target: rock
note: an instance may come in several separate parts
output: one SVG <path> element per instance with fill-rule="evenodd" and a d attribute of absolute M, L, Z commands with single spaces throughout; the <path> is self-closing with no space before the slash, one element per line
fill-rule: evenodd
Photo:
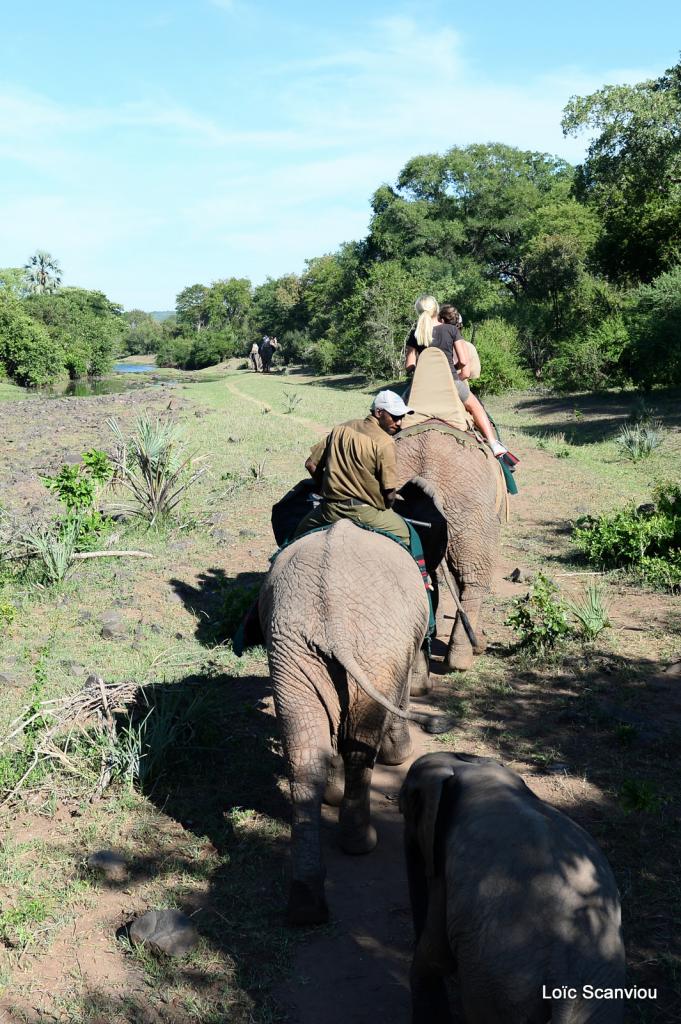
<path fill-rule="evenodd" d="M 676 678 L 681 679 L 681 661 L 677 660 L 663 669 L 663 673 L 666 679 Z"/>
<path fill-rule="evenodd" d="M 126 635 L 126 626 L 118 610 L 114 608 L 110 608 L 102 614 L 102 627 L 100 633 L 101 637 L 107 639 L 120 639 Z"/>
<path fill-rule="evenodd" d="M 637 514 L 644 516 L 650 516 L 656 513 L 657 508 L 654 503 L 644 503 L 639 505 L 636 510 Z"/>
<path fill-rule="evenodd" d="M 524 583 L 529 582 L 532 578 L 532 574 L 527 571 L 517 567 L 510 573 L 508 578 L 511 582 L 518 583 Z"/>
<path fill-rule="evenodd" d="M 170 602 L 180 604 L 184 604 L 184 599 L 182 595 L 174 590 L 172 590 L 167 593 L 167 600 Z"/>
<path fill-rule="evenodd" d="M 129 936 L 132 943 L 136 945 L 141 944 L 171 956 L 183 956 L 196 946 L 199 936 L 191 920 L 178 910 L 162 910 L 149 912 L 132 922 L 129 928 Z"/>
<path fill-rule="evenodd" d="M 227 439 L 228 442 L 233 444 L 237 444 L 241 442 L 242 438 L 240 436 L 230 435 Z"/>
<path fill-rule="evenodd" d="M 71 661 L 65 663 L 65 667 L 70 674 L 76 676 L 82 676 L 88 674 L 88 669 L 81 664 Z"/>
<path fill-rule="evenodd" d="M 89 855 L 87 859 L 87 864 L 89 868 L 98 873 L 107 880 L 117 882 L 127 881 L 129 874 L 126 858 L 121 854 L 111 850 L 100 850 Z"/>
<path fill-rule="evenodd" d="M 216 528 L 210 531 L 210 534 L 213 539 L 219 543 L 225 544 L 233 540 L 233 535 L 230 531 L 220 528 Z"/>
<path fill-rule="evenodd" d="M 78 619 L 78 624 L 83 625 L 91 621 L 93 617 L 91 612 L 87 611 L 80 612 Z"/>
<path fill-rule="evenodd" d="M 4 673 L 0 673 L 0 688 L 5 687 L 18 687 L 20 683 L 19 679 L 14 674 Z"/>
<path fill-rule="evenodd" d="M 246 538 L 253 538 L 257 537 L 257 533 L 251 529 L 245 528 L 239 530 L 239 536 Z"/>

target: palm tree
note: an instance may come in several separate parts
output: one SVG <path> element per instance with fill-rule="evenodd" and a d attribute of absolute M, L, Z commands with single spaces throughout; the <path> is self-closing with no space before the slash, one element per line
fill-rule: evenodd
<path fill-rule="evenodd" d="M 24 266 L 26 274 L 26 288 L 31 294 L 52 293 L 57 291 L 61 282 L 61 268 L 57 260 L 49 253 L 43 250 L 37 250 Z"/>

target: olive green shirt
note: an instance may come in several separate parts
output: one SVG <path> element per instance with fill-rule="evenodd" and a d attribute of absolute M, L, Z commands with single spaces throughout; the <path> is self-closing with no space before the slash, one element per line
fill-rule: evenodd
<path fill-rule="evenodd" d="M 334 428 L 328 436 L 311 449 L 310 458 L 322 473 L 322 496 L 330 501 L 352 498 L 363 501 L 379 510 L 388 508 L 383 493 L 395 489 L 397 485 L 396 452 L 393 438 L 381 428 L 376 418 L 370 414 L 366 418 L 349 421 Z"/>

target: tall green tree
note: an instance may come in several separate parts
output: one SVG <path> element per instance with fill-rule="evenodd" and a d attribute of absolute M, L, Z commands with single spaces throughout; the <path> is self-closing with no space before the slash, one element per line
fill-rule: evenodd
<path fill-rule="evenodd" d="M 26 289 L 31 294 L 38 294 L 53 293 L 57 291 L 61 283 L 62 273 L 61 268 L 56 258 L 44 250 L 37 250 L 28 260 L 24 268 L 26 276 Z"/>
<path fill-rule="evenodd" d="M 623 282 L 649 281 L 681 260 L 681 62 L 659 78 L 630 86 L 607 86 L 585 97 L 573 97 L 565 108 L 562 124 L 566 136 L 587 132 L 592 136 L 584 163 L 579 167 L 576 180 L 576 194 L 596 211 L 603 224 L 603 235 L 598 247 L 599 262 L 608 275 Z"/>
<path fill-rule="evenodd" d="M 63 352 L 63 360 L 70 377 L 75 378 L 87 375 L 98 376 L 108 371 L 111 367 L 115 353 L 120 349 L 125 328 L 121 307 L 108 299 L 102 292 L 77 288 L 64 288 L 53 294 L 42 292 L 28 297 L 24 302 L 24 307 L 31 317 L 43 324 L 52 338 Z"/>

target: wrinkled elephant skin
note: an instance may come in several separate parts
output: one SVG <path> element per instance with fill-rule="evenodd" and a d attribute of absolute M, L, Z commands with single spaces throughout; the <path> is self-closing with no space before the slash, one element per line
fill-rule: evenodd
<path fill-rule="evenodd" d="M 448 524 L 447 563 L 459 588 L 460 600 L 474 631 L 480 639 L 483 635 L 481 615 L 483 599 L 489 593 L 499 556 L 500 536 L 500 520 L 496 510 L 498 468 L 492 459 L 472 445 L 463 443 L 453 436 L 433 429 L 419 433 L 398 438 L 398 486 L 414 476 L 421 476 L 433 484 Z M 451 671 L 464 671 L 472 666 L 474 652 L 458 614 L 448 644 L 446 663 Z"/>
<path fill-rule="evenodd" d="M 373 686 L 379 698 L 402 710 L 408 707 L 410 670 L 428 628 L 428 601 L 419 569 L 408 553 L 397 543 L 342 520 L 328 530 L 306 535 L 285 548 L 276 558 L 264 582 L 260 598 L 260 617 L 266 640 L 276 714 L 279 719 L 290 778 L 292 805 L 292 880 L 287 916 L 290 924 L 315 924 L 327 920 L 320 841 L 320 816 L 323 794 L 340 797 L 329 780 L 342 757 L 345 779 L 339 815 L 341 845 L 347 853 L 369 853 L 377 840 L 370 819 L 369 791 L 371 774 L 385 731 L 389 731 L 388 757 L 394 763 L 409 755 L 408 723 L 391 715 L 366 692 Z M 428 720 L 430 716 L 408 713 L 413 720 Z"/>
<path fill-rule="evenodd" d="M 414 1024 L 530 1024 L 622 1024 L 623 1001 L 585 996 L 586 985 L 599 990 L 624 986 L 624 956 L 619 895 L 611 869 L 592 837 L 565 815 L 538 799 L 515 772 L 489 759 L 469 754 L 439 753 L 421 756 L 410 768 L 400 794 L 400 807 L 405 818 L 405 849 L 416 944 L 410 976 Z M 446 984 L 447 977 L 456 982 L 450 1008 Z"/>

